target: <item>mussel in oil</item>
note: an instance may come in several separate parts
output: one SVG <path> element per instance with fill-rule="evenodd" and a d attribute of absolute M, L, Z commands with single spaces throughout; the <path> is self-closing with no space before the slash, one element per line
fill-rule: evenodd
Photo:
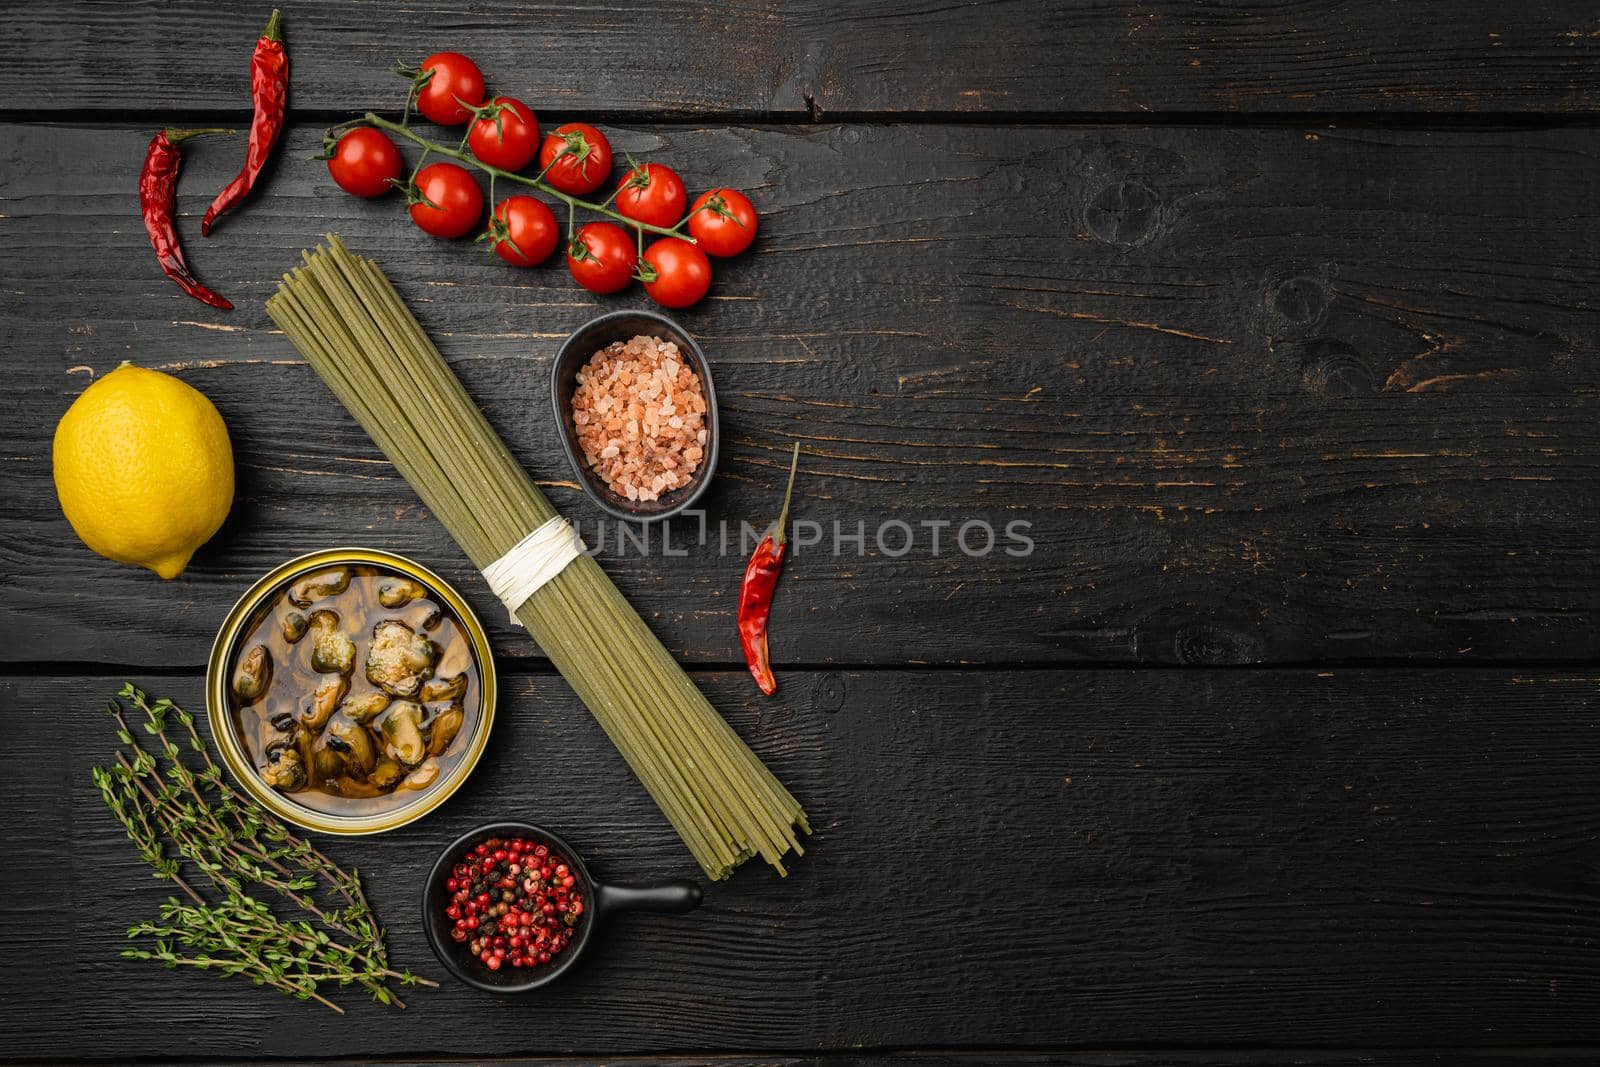
<path fill-rule="evenodd" d="M 243 704 L 253 703 L 266 694 L 271 681 L 273 663 L 267 646 L 258 644 L 250 648 L 240 660 L 235 670 L 232 683 L 233 691 Z"/>
<path fill-rule="evenodd" d="M 329 748 L 341 753 L 348 774 L 358 778 L 368 778 L 372 773 L 377 762 L 377 751 L 370 734 L 364 727 L 340 720 L 335 720 L 328 725 L 324 737 Z"/>
<path fill-rule="evenodd" d="M 388 695 L 380 691 L 373 691 L 347 700 L 340 710 L 357 724 L 368 724 L 389 706 L 390 699 Z"/>
<path fill-rule="evenodd" d="M 400 779 L 404 773 L 402 766 L 395 760 L 384 756 L 378 760 L 368 780 L 374 785 L 384 789 L 394 786 Z"/>
<path fill-rule="evenodd" d="M 289 601 L 299 607 L 309 606 L 313 601 L 339 595 L 348 588 L 354 575 L 350 568 L 343 567 L 316 573 L 298 581 L 291 586 L 288 596 Z"/>
<path fill-rule="evenodd" d="M 438 654 L 438 647 L 428 638 L 417 634 L 406 623 L 388 618 L 375 626 L 365 665 L 365 673 L 367 680 L 395 697 L 414 697 L 422 683 L 430 674 Z"/>
<path fill-rule="evenodd" d="M 379 732 L 383 740 L 385 753 L 408 767 L 418 765 L 426 755 L 426 745 L 422 730 L 423 708 L 410 700 L 393 703 L 378 721 Z"/>
<path fill-rule="evenodd" d="M 281 746 L 269 751 L 269 758 L 266 765 L 261 771 L 262 780 L 270 787 L 287 792 L 291 792 L 304 788 L 307 782 L 306 771 L 299 749 L 292 746 Z"/>
<path fill-rule="evenodd" d="M 458 703 L 454 703 L 434 717 L 429 729 L 428 755 L 436 757 L 442 755 L 458 733 L 464 720 L 464 707 Z"/>
<path fill-rule="evenodd" d="M 301 715 L 301 722 L 313 731 L 322 729 L 329 721 L 349 690 L 349 681 L 344 676 L 336 676 L 321 683 L 307 700 Z"/>
<path fill-rule="evenodd" d="M 356 652 L 355 642 L 340 629 L 340 618 L 336 613 L 328 610 L 318 610 L 312 614 L 309 620 L 309 632 L 312 643 L 311 662 L 315 671 L 326 673 L 350 674 L 352 670 Z"/>
<path fill-rule="evenodd" d="M 306 634 L 308 627 L 308 622 L 305 616 L 299 611 L 289 611 L 283 617 L 281 623 L 282 632 L 285 642 L 291 645 L 296 644 Z"/>
<path fill-rule="evenodd" d="M 430 703 L 461 700 L 467 690 L 467 679 L 465 673 L 459 673 L 448 678 L 428 680 L 421 688 L 419 702 Z"/>
<path fill-rule="evenodd" d="M 412 579 L 404 577 L 396 577 L 380 581 L 378 589 L 378 601 L 383 607 L 392 609 L 401 607 L 427 595 L 427 590 L 419 583 Z"/>
<path fill-rule="evenodd" d="M 338 777 L 344 774 L 344 759 L 342 753 L 330 747 L 325 736 L 316 746 L 313 753 L 313 764 L 317 779 L 322 782 Z"/>
<path fill-rule="evenodd" d="M 400 783 L 400 788 L 416 790 L 425 788 L 432 784 L 437 779 L 440 769 L 439 763 L 434 759 L 429 759 L 407 775 Z"/>

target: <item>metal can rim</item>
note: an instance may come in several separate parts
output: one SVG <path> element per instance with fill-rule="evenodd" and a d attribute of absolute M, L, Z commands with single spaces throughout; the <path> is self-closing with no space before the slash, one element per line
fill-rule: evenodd
<path fill-rule="evenodd" d="M 209 655 L 206 684 L 208 719 L 214 739 L 234 780 L 252 797 L 276 815 L 305 829 L 341 835 L 360 835 L 382 833 L 408 825 L 442 805 L 465 782 L 483 754 L 493 723 L 497 700 L 497 676 L 487 636 L 475 612 L 455 588 L 432 570 L 413 560 L 388 551 L 354 546 L 345 546 L 308 553 L 289 560 L 263 575 L 240 596 L 225 616 Z M 480 672 L 481 706 L 477 725 L 466 752 L 447 777 L 412 803 L 369 816 L 347 817 L 316 811 L 296 803 L 264 783 L 243 748 L 232 723 L 227 701 L 227 659 L 244 623 L 266 597 L 302 573 L 335 564 L 366 564 L 389 568 L 424 584 L 455 612 L 466 632 Z"/>

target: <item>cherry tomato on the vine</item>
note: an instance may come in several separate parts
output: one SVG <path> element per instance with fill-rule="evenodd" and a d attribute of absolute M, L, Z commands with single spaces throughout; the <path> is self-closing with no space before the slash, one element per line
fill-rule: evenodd
<path fill-rule="evenodd" d="M 694 201 L 688 223 L 689 234 L 696 239 L 699 248 L 709 255 L 721 257 L 735 256 L 747 249 L 756 236 L 758 225 L 757 215 L 749 199 L 736 190 L 720 188 L 705 192 Z"/>
<path fill-rule="evenodd" d="M 594 127 L 580 123 L 567 123 L 545 136 L 540 152 L 539 161 L 546 183 L 569 195 L 581 196 L 595 191 L 609 179 L 613 160 L 612 150 L 606 137 Z"/>
<path fill-rule="evenodd" d="M 599 294 L 614 293 L 626 287 L 632 278 L 637 258 L 633 238 L 619 225 L 609 222 L 591 222 L 580 228 L 569 246 L 567 256 L 569 268 L 575 280 L 584 288 Z"/>
<path fill-rule="evenodd" d="M 415 224 L 427 233 L 443 238 L 454 238 L 462 236 L 476 228 L 483 212 L 483 196 L 477 182 L 467 170 L 453 163 L 440 162 L 424 167 L 415 177 L 415 188 L 408 210 Z"/>
<path fill-rule="evenodd" d="M 494 253 L 507 262 L 517 266 L 534 266 L 547 260 L 555 250 L 560 238 L 560 227 L 554 214 L 546 204 L 532 196 L 516 195 L 502 200 L 494 209 L 493 220 L 486 237 L 491 241 Z"/>
<path fill-rule="evenodd" d="M 429 120 L 440 125 L 459 125 L 471 117 L 472 109 L 484 103 L 485 83 L 481 71 L 471 59 L 459 53 L 444 51 L 429 56 L 419 65 L 417 78 L 427 77 L 417 92 L 416 104 L 419 111 Z"/>
<path fill-rule="evenodd" d="M 402 170 L 402 158 L 394 143 L 383 133 L 373 127 L 356 127 L 340 137 L 327 161 L 328 170 L 336 184 L 347 192 L 362 198 L 373 198 L 383 195 L 394 187 L 390 182 L 399 180 Z"/>
<path fill-rule="evenodd" d="M 507 96 L 496 96 L 486 107 L 486 111 L 473 121 L 468 133 L 468 144 L 473 154 L 484 163 L 512 172 L 519 171 L 533 161 L 540 149 L 539 126 L 534 113 L 523 102 Z"/>
<path fill-rule="evenodd" d="M 676 238 L 663 238 L 645 249 L 639 272 L 648 295 L 660 305 L 669 308 L 686 308 L 696 303 L 707 294 L 712 280 L 712 272 L 709 260 L 701 250 L 689 242 Z"/>
<path fill-rule="evenodd" d="M 668 167 L 653 162 L 634 167 L 626 173 L 619 184 L 615 204 L 616 210 L 626 217 L 660 227 L 672 227 L 684 216 L 687 198 L 684 184 L 677 174 Z"/>

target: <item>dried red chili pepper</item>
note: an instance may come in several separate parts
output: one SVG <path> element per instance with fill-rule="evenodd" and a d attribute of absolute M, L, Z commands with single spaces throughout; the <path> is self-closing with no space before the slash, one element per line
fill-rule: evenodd
<path fill-rule="evenodd" d="M 738 613 L 738 624 L 743 651 L 751 673 L 763 693 L 769 696 L 776 692 L 777 684 L 769 662 L 767 629 L 772 599 L 781 571 L 787 544 L 786 524 L 799 455 L 799 445 L 796 441 L 782 508 L 774 532 L 763 538 L 748 562 L 741 586 Z"/>
<path fill-rule="evenodd" d="M 200 283 L 191 272 L 185 260 L 173 220 L 176 204 L 176 188 L 181 160 L 178 144 L 195 135 L 237 132 L 221 129 L 177 130 L 168 128 L 157 132 L 149 144 L 139 183 L 141 210 L 146 231 L 164 272 L 188 294 L 214 307 L 231 310 L 233 306 L 228 300 Z"/>
<path fill-rule="evenodd" d="M 221 191 L 205 213 L 202 222 L 202 235 L 209 236 L 218 217 L 231 210 L 246 198 L 254 185 L 285 125 L 288 78 L 289 74 L 288 60 L 280 29 L 280 13 L 274 8 L 266 27 L 256 44 L 251 66 L 251 82 L 254 111 L 245 164 L 237 176 Z"/>

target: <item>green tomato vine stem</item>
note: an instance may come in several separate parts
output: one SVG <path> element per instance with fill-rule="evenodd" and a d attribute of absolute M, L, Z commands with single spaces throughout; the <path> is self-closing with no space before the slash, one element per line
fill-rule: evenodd
<path fill-rule="evenodd" d="M 539 179 L 501 169 L 485 163 L 464 150 L 456 149 L 432 140 L 416 132 L 403 123 L 398 123 L 369 112 L 360 121 L 404 138 L 423 148 L 425 156 L 430 153 L 444 156 L 476 168 L 490 175 L 491 179 L 502 179 L 530 187 L 567 204 L 570 209 L 582 209 L 611 219 L 639 231 L 640 237 L 647 232 L 695 243 L 694 238 L 680 230 L 682 223 L 672 228 L 656 226 L 630 218 L 612 209 L 608 205 L 591 202 L 564 192 Z"/>

